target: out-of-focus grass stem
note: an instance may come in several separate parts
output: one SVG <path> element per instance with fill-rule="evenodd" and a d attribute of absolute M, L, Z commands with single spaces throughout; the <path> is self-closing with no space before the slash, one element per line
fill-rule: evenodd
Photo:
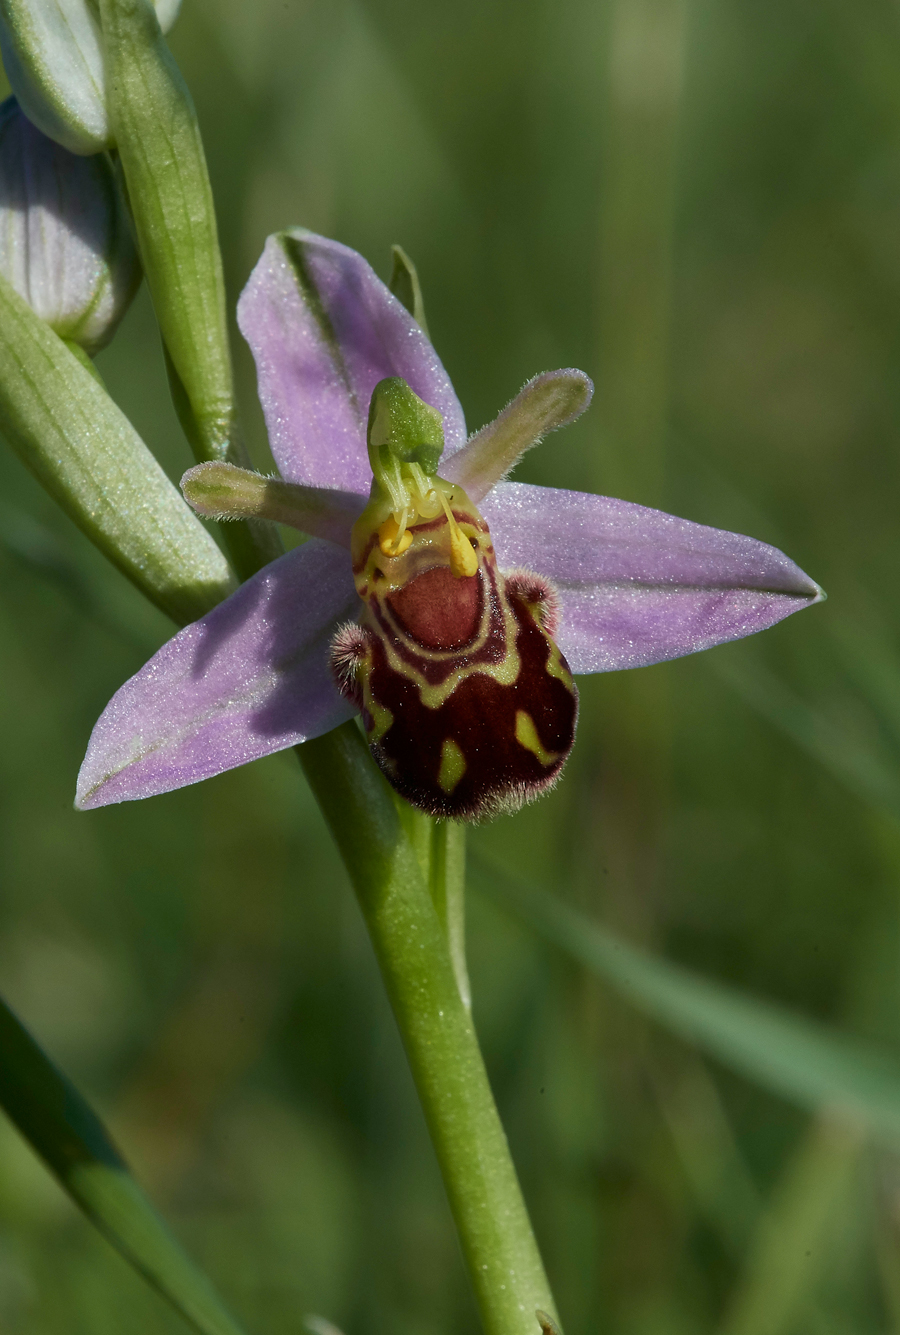
<path fill-rule="evenodd" d="M 777 1190 L 772 1205 L 761 1221 L 743 1279 L 718 1335 L 782 1335 L 794 1327 L 811 1298 L 828 1259 L 828 1248 L 840 1209 L 844 1208 L 858 1170 L 864 1139 L 860 1128 L 824 1115 L 816 1119 L 791 1160 Z"/>
<path fill-rule="evenodd" d="M 165 1226 L 133 1178 L 96 1115 L 77 1090 L 53 1064 L 9 1008 L 0 999 L 0 1106 L 57 1178 L 64 1190 L 117 1250 L 145 1278 L 200 1335 L 241 1335 L 241 1329 L 226 1310 L 206 1277 L 198 1271 Z"/>
<path fill-rule="evenodd" d="M 595 466 L 596 489 L 650 504 L 659 504 L 663 482 L 665 442 L 669 402 L 670 318 L 676 159 L 683 77 L 685 16 L 683 0 L 614 0 L 610 18 L 600 235 L 599 279 L 596 294 L 599 382 L 598 403 L 602 416 L 603 454 Z"/>

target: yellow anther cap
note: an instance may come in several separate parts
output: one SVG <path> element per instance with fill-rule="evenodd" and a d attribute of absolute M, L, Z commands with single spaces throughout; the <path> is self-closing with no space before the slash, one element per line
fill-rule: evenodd
<path fill-rule="evenodd" d="M 412 542 L 412 533 L 405 527 L 397 542 L 401 527 L 393 516 L 392 516 L 378 528 L 378 541 L 380 550 L 384 555 L 393 557 L 400 555 L 408 549 Z"/>

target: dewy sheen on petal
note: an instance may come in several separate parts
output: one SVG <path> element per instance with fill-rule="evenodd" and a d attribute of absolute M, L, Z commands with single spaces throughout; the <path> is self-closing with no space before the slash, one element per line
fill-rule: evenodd
<path fill-rule="evenodd" d="M 822 599 L 822 590 L 793 562 L 774 547 L 745 536 L 708 527 L 629 502 L 570 491 L 503 482 L 482 502 L 481 511 L 489 524 L 502 569 L 522 565 L 552 579 L 560 595 L 561 619 L 556 639 L 574 674 L 644 666 L 698 651 L 768 628 L 787 616 Z"/>
<path fill-rule="evenodd" d="M 84 809 L 150 796 L 187 785 L 331 730 L 356 712 L 338 694 L 328 664 L 328 647 L 336 622 L 356 614 L 358 602 L 347 553 L 330 543 L 314 539 L 267 567 L 206 616 L 181 631 L 117 692 L 94 728 L 78 781 L 76 805 Z"/>
<path fill-rule="evenodd" d="M 238 304 L 238 322 L 256 360 L 259 390 L 273 453 L 283 478 L 292 482 L 368 495 L 371 479 L 366 446 L 366 425 L 370 399 L 376 384 L 387 377 L 403 377 L 419 397 L 442 414 L 447 457 L 466 443 L 465 422 L 455 391 L 434 349 L 415 321 L 359 254 L 342 245 L 298 228 L 270 237 Z"/>

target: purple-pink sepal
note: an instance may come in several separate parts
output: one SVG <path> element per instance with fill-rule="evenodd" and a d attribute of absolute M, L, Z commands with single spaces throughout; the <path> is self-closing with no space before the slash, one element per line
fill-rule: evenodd
<path fill-rule="evenodd" d="M 253 352 L 257 369 L 258 387 L 272 450 L 282 476 L 290 481 L 368 495 L 372 477 L 367 454 L 366 427 L 373 387 L 384 377 L 401 376 L 421 398 L 443 414 L 446 458 L 466 443 L 465 423 L 459 400 L 437 354 L 420 327 L 361 256 L 345 246 L 298 228 L 270 237 L 238 303 L 238 323 Z"/>
<path fill-rule="evenodd" d="M 311 540 L 261 571 L 205 617 L 180 631 L 117 692 L 94 727 L 78 781 L 76 806 L 88 808 L 149 796 L 184 786 L 331 730 L 354 713 L 337 692 L 328 663 L 328 646 L 337 622 L 355 615 L 359 604 L 346 551 L 325 541 Z"/>
<path fill-rule="evenodd" d="M 746 536 L 708 527 L 629 502 L 584 493 L 503 482 L 482 502 L 481 509 L 490 526 L 501 569 L 517 566 L 529 567 L 553 581 L 559 592 L 561 619 L 556 638 L 574 674 L 643 666 L 702 650 L 770 627 L 793 612 L 823 599 L 822 590 L 792 561 L 776 548 Z"/>

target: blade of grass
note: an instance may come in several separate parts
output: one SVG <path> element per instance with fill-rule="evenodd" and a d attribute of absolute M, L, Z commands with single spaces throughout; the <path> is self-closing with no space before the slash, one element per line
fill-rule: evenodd
<path fill-rule="evenodd" d="M 648 1073 L 686 1179 L 703 1214 L 733 1255 L 742 1257 L 763 1213 L 755 1182 L 745 1161 L 714 1081 L 707 1071 L 705 1061 L 697 1053 L 688 1053 L 675 1081 L 658 1063 L 648 1064 Z"/>
<path fill-rule="evenodd" d="M 888 624 L 886 618 L 879 618 L 876 610 L 866 609 L 865 613 L 853 618 L 847 617 L 837 618 L 829 625 L 831 641 L 835 646 L 844 666 L 881 722 L 889 731 L 894 743 L 900 742 L 900 659 L 886 637 L 883 627 Z"/>
<path fill-rule="evenodd" d="M 109 1241 L 200 1335 L 244 1335 L 241 1328 L 226 1310 L 206 1277 L 194 1266 L 141 1191 L 98 1118 L 68 1079 L 58 1070 L 5 1003 L 0 998 L 0 1105 L 78 1206 Z"/>
<path fill-rule="evenodd" d="M 900 1062 L 890 1052 L 843 1035 L 770 1002 L 747 995 L 633 947 L 547 893 L 513 882 L 502 872 L 472 858 L 473 884 L 497 902 L 531 924 L 539 933 L 605 979 L 637 1007 L 675 1033 L 766 1088 L 809 1110 L 833 1109 L 863 1121 L 873 1136 L 896 1148 L 900 1140 Z"/>
<path fill-rule="evenodd" d="M 763 666 L 722 656 L 708 666 L 756 711 L 791 739 L 863 801 L 874 804 L 895 819 L 900 818 L 900 781 L 894 771 L 869 748 L 819 713 Z"/>

